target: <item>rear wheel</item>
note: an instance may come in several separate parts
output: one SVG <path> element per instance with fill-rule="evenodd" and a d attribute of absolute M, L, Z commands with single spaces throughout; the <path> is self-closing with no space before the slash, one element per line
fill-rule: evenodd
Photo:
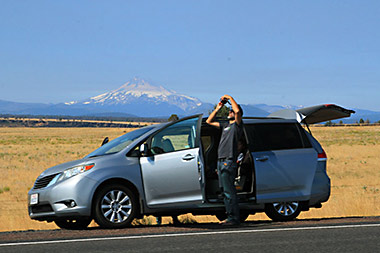
<path fill-rule="evenodd" d="M 300 214 L 301 210 L 301 203 L 297 201 L 293 201 L 291 202 L 280 202 L 267 204 L 265 208 L 265 212 L 268 217 L 275 221 L 288 221 L 293 220 Z"/>
<path fill-rule="evenodd" d="M 96 222 L 102 227 L 111 228 L 122 228 L 130 225 L 133 220 L 137 214 L 138 206 L 135 195 L 130 189 L 123 185 L 118 184 L 116 185 L 108 185 L 101 189 L 96 196 L 94 201 L 95 205 L 95 209 L 94 213 Z"/>
<path fill-rule="evenodd" d="M 56 225 L 62 229 L 75 230 L 79 230 L 86 229 L 91 222 L 93 220 L 89 218 L 79 218 L 77 219 L 64 219 L 56 220 L 54 221 Z"/>

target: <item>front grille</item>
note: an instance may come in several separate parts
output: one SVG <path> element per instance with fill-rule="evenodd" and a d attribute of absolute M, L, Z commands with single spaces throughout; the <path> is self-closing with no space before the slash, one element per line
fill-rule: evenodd
<path fill-rule="evenodd" d="M 41 205 L 31 206 L 31 212 L 35 214 L 38 213 L 49 212 L 53 212 L 53 210 L 50 204 L 45 204 Z"/>
<path fill-rule="evenodd" d="M 43 177 L 39 179 L 37 179 L 34 185 L 34 188 L 32 189 L 38 189 L 46 187 L 51 181 L 58 173 L 57 174 L 53 174 L 45 177 Z"/>

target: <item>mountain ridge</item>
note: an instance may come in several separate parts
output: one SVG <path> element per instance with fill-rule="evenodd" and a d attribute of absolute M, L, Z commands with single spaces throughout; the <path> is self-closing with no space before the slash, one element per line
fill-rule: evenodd
<path fill-rule="evenodd" d="M 77 101 L 72 101 L 64 103 L 53 104 L 33 103 L 22 103 L 0 100 L 0 114 L 19 114 L 42 115 L 68 115 L 72 116 L 105 115 L 124 115 L 132 117 L 154 117 L 159 118 L 168 117 L 172 114 L 176 114 L 181 117 L 190 115 L 203 113 L 207 115 L 213 110 L 214 104 L 203 102 L 197 98 L 179 93 L 173 90 L 170 90 L 161 85 L 154 85 L 143 79 L 135 77 L 125 83 L 118 88 L 111 91 L 107 92 Z M 275 111 L 283 109 L 298 109 L 303 107 L 301 106 L 285 105 L 287 106 L 260 104 L 242 104 L 244 116 L 249 116 L 264 117 Z M 372 122 L 380 119 L 380 112 L 359 109 L 355 115 L 348 119 L 343 119 L 343 122 L 351 122 L 362 118 L 366 121 L 367 117 Z"/>

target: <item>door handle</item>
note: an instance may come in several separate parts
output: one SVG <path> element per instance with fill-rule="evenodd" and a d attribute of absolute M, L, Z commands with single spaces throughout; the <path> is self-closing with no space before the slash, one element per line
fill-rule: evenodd
<path fill-rule="evenodd" d="M 186 155 L 182 157 L 182 160 L 188 161 L 193 159 L 196 157 L 194 155 L 190 154 L 186 154 Z"/>
<path fill-rule="evenodd" d="M 258 161 L 263 162 L 268 160 L 270 158 L 267 156 L 261 156 L 263 157 L 259 157 L 254 160 Z"/>

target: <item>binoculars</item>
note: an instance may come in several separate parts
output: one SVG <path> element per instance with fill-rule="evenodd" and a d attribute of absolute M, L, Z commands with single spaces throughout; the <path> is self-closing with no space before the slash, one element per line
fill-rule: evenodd
<path fill-rule="evenodd" d="M 227 103 L 230 104 L 229 100 L 225 98 L 223 100 L 222 98 L 220 102 L 224 105 Z"/>

